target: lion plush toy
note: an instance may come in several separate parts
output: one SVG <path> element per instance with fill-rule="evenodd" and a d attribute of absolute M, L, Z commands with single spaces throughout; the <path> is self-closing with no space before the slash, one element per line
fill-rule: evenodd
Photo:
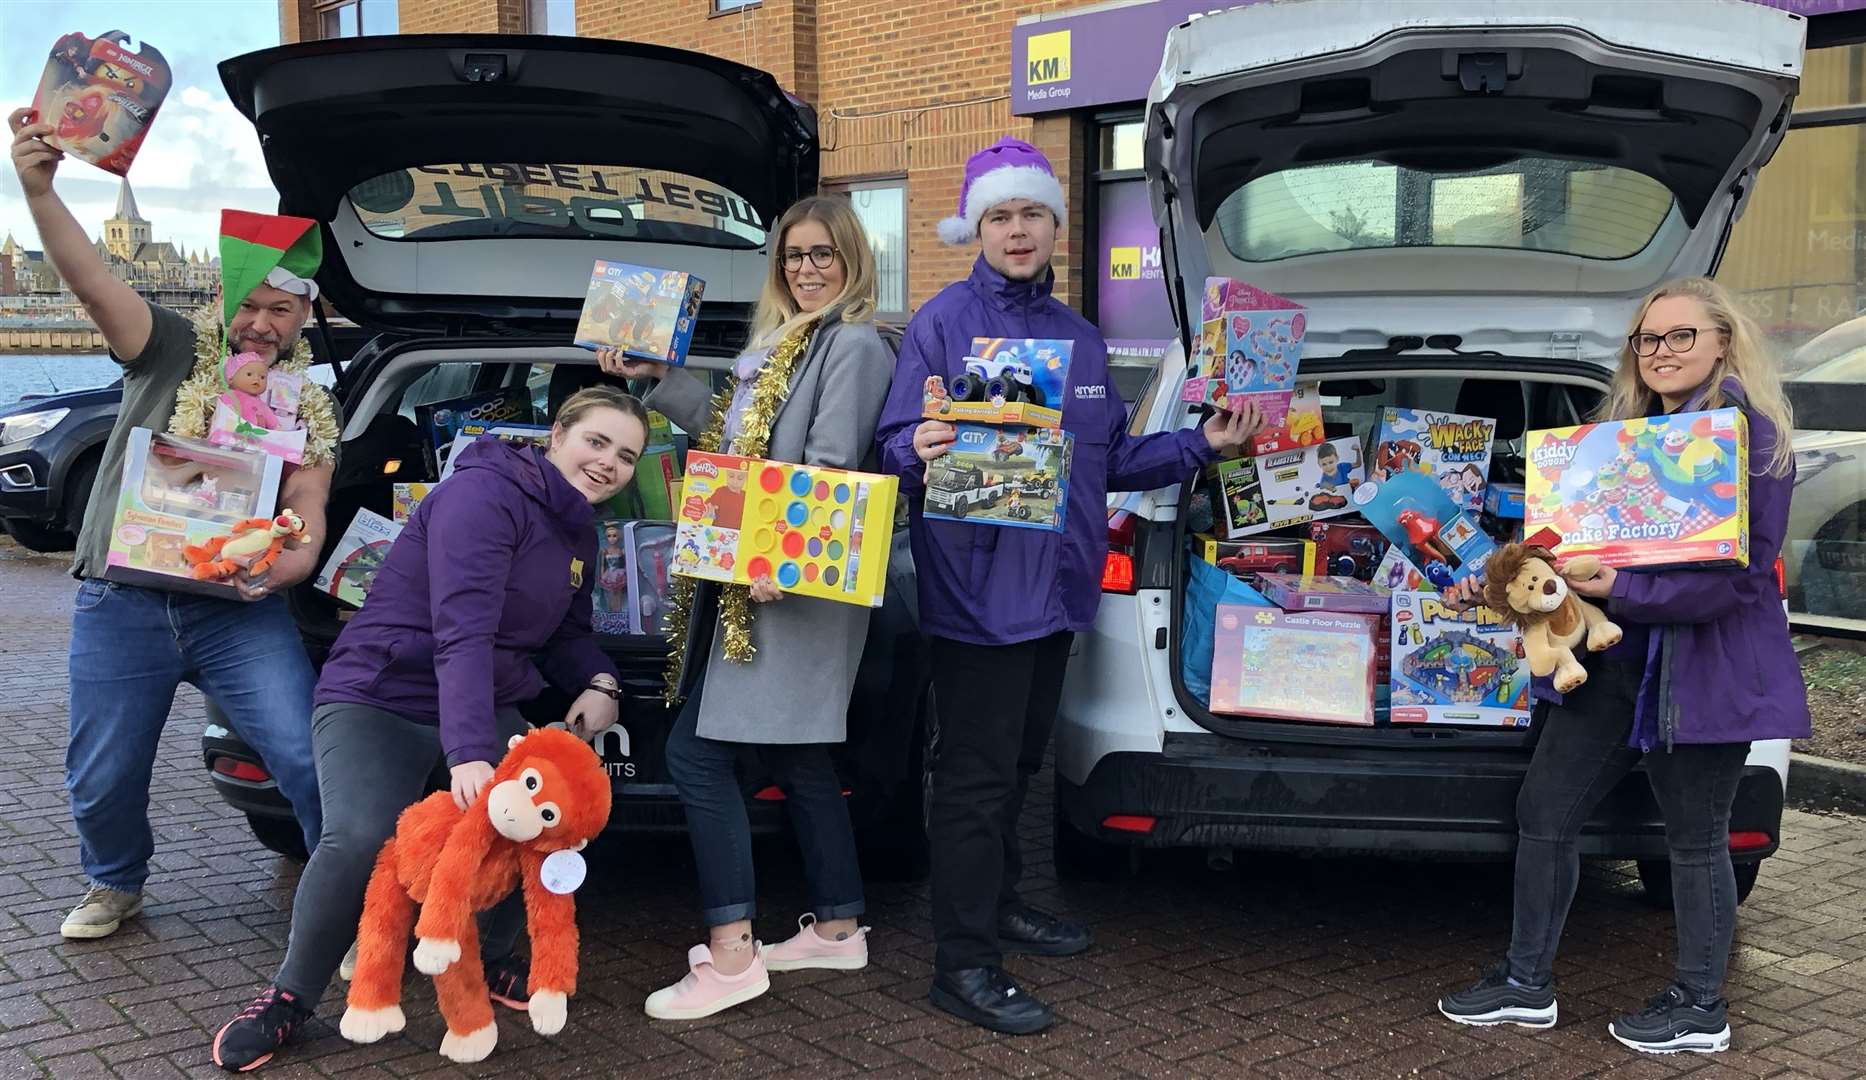
<path fill-rule="evenodd" d="M 1522 629 L 1525 656 L 1535 677 L 1554 675 L 1554 689 L 1564 694 L 1581 686 L 1588 677 L 1573 650 L 1584 642 L 1587 651 L 1601 651 L 1621 641 L 1623 633 L 1600 609 L 1573 593 L 1564 577 L 1582 581 L 1599 574 L 1600 561 L 1592 555 L 1569 560 L 1561 573 L 1555 572 L 1553 555 L 1547 548 L 1511 543 L 1493 552 L 1485 566 L 1485 605 Z"/>
<path fill-rule="evenodd" d="M 404 811 L 378 857 L 368 885 L 357 941 L 357 964 L 339 1030 L 351 1042 L 372 1043 L 406 1026 L 399 1000 L 406 944 L 412 926 L 418 940 L 413 959 L 418 970 L 435 978 L 439 1007 L 448 1027 L 439 1052 L 455 1062 L 483 1061 L 497 1044 L 497 1030 L 481 965 L 475 914 L 496 905 L 518 887 L 523 888 L 532 950 L 528 1010 L 533 1028 L 542 1035 L 555 1035 L 565 1026 L 567 999 L 576 990 L 578 939 L 572 890 L 580 880 L 580 851 L 609 821 L 611 792 L 608 774 L 588 744 L 565 730 L 541 729 L 513 738 L 489 782 L 467 812 L 458 811 L 449 791 L 436 792 Z M 575 866 L 567 882 L 560 869 L 566 859 Z"/>

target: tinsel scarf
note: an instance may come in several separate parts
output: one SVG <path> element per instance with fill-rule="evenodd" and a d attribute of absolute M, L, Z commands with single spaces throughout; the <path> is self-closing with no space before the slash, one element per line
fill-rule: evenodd
<path fill-rule="evenodd" d="M 194 316 L 195 363 L 188 378 L 179 386 L 169 434 L 204 441 L 220 397 L 227 389 L 223 365 L 227 348 L 217 306 L 202 307 Z M 303 467 L 313 467 L 334 464 L 340 434 L 332 401 L 325 390 L 307 379 L 303 386 L 297 417 L 306 431 Z M 304 376 L 314 360 L 309 344 L 301 335 L 288 355 L 275 360 L 274 368 Z"/>
<path fill-rule="evenodd" d="M 814 321 L 787 336 L 774 349 L 761 371 L 741 418 L 741 428 L 729 452 L 760 459 L 768 450 L 774 420 L 789 394 L 796 365 L 805 354 L 818 322 Z M 670 705 L 680 701 L 681 666 L 688 640 L 698 580 L 676 574 L 670 578 L 665 628 L 670 649 L 665 672 L 665 697 Z M 748 585 L 733 583 L 721 586 L 719 613 L 723 655 L 728 661 L 748 663 L 756 653 L 752 635 L 754 613 Z M 708 426 L 693 447 L 701 452 L 721 452 L 727 416 L 739 381 L 735 373 L 711 401 Z"/>

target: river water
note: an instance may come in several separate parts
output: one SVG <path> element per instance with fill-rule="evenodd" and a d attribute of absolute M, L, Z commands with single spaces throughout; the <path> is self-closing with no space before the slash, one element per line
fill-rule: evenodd
<path fill-rule="evenodd" d="M 61 353 L 55 354 L 22 354 L 0 353 L 0 407 L 12 405 L 25 394 L 47 394 L 103 386 L 119 378 L 118 366 L 104 354 Z"/>

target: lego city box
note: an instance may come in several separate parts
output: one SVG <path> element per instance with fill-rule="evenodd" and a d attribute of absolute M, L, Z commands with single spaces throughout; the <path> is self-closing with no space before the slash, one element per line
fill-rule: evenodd
<path fill-rule="evenodd" d="M 1530 432 L 1526 440 L 1525 535 L 1533 536 L 1547 528 L 1560 535 L 1559 552 L 1565 557 L 1593 554 L 1612 567 L 1747 566 L 1749 559 L 1749 477 L 1747 424 L 1740 409 L 1727 409 L 1616 421 Z"/>
<path fill-rule="evenodd" d="M 1271 430 L 1287 424 L 1306 326 L 1306 314 L 1296 302 L 1233 279 L 1208 276 L 1203 296 L 1199 331 L 1181 395 L 1181 400 L 1236 411 L 1248 400 L 1255 400 Z"/>
<path fill-rule="evenodd" d="M 1398 407 L 1385 407 L 1374 442 L 1373 467 L 1376 475 L 1414 470 L 1434 478 L 1462 511 L 1475 512 L 1483 509 L 1496 423 L 1494 419 L 1466 416 L 1447 412 Z"/>
<path fill-rule="evenodd" d="M 1436 592 L 1403 590 L 1393 593 L 1390 632 L 1391 669 L 1389 674 L 1390 720 L 1393 724 L 1439 724 L 1523 728 L 1531 724 L 1531 679 L 1520 632 L 1493 610 L 1479 606 L 1461 612 L 1450 609 Z"/>
<path fill-rule="evenodd" d="M 923 416 L 948 421 L 1058 428 L 1065 402 L 1074 341 L 1066 339 L 1019 339 L 974 337 L 962 371 L 948 380 L 930 374 L 923 387 Z"/>
<path fill-rule="evenodd" d="M 1266 607 L 1223 604 L 1216 609 L 1211 684 L 1211 711 L 1216 714 L 1368 726 L 1374 723 L 1379 616 L 1337 612 L 1289 612 Z"/>
<path fill-rule="evenodd" d="M 57 39 L 48 58 L 32 105 L 41 121 L 55 128 L 44 140 L 51 146 L 117 175 L 126 175 L 173 82 L 170 66 L 156 48 L 145 41 L 132 51 L 128 33 L 114 30 L 93 39 L 75 31 Z"/>
<path fill-rule="evenodd" d="M 139 427 L 129 431 L 117 501 L 115 505 L 103 579 L 150 588 L 230 598 L 238 597 L 232 582 L 197 581 L 183 549 L 229 535 L 235 525 L 253 518 L 269 518 L 275 514 L 283 460 L 271 454 L 158 433 Z"/>
<path fill-rule="evenodd" d="M 616 348 L 629 358 L 684 366 L 701 305 L 705 281 L 689 273 L 604 260 L 596 260 L 576 329 L 574 344 L 592 350 L 605 347 Z"/>
<path fill-rule="evenodd" d="M 924 517 L 968 523 L 1062 531 L 1065 522 L 1073 437 L 1061 429 L 958 423 L 951 450 L 928 464 L 922 507 Z"/>
<path fill-rule="evenodd" d="M 1215 500 L 1216 526 L 1230 539 L 1351 513 L 1350 494 L 1364 479 L 1361 445 L 1356 438 L 1342 438 L 1287 452 L 1252 458 L 1229 459 L 1213 466 L 1218 496 Z"/>
<path fill-rule="evenodd" d="M 1480 527 L 1475 514 L 1462 511 L 1433 477 L 1411 470 L 1361 484 L 1352 495 L 1357 508 L 1432 585 L 1443 589 L 1464 578 L 1480 574 L 1484 563 L 1495 550 L 1496 544 Z"/>

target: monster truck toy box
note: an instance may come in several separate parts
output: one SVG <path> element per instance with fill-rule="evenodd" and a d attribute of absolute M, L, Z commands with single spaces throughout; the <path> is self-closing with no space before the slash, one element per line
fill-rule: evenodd
<path fill-rule="evenodd" d="M 103 579 L 131 585 L 232 599 L 238 596 L 237 586 L 229 582 L 196 581 L 183 549 L 229 533 L 238 522 L 275 514 L 283 459 L 262 452 L 225 447 L 133 427 L 128 435 L 121 484 L 114 511 Z"/>
<path fill-rule="evenodd" d="M 1530 432 L 1525 442 L 1527 465 L 1524 532 L 1531 537 L 1548 528 L 1560 535 L 1560 554 L 1568 558 L 1590 554 L 1615 567 L 1748 566 L 1749 552 L 1747 426 L 1740 409 L 1728 409 L 1617 421 Z"/>
<path fill-rule="evenodd" d="M 959 423 L 951 450 L 928 464 L 922 513 L 924 517 L 962 522 L 1063 531 L 1073 439 L 1070 433 L 1052 428 Z"/>
<path fill-rule="evenodd" d="M 1073 340 L 1044 339 L 974 338 L 960 373 L 948 379 L 930 374 L 923 387 L 923 416 L 947 421 L 1060 428 L 1073 348 Z"/>

